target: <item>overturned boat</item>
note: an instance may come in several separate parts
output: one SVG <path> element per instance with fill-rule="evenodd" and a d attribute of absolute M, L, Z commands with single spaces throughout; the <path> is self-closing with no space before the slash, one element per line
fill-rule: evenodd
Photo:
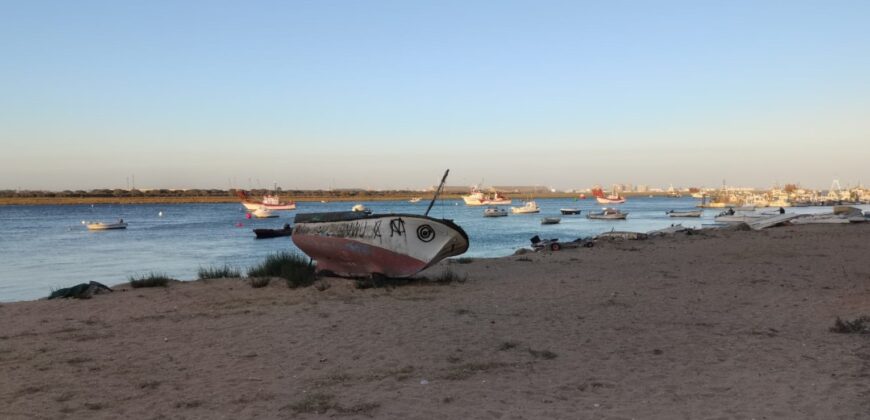
<path fill-rule="evenodd" d="M 436 199 L 434 197 L 424 215 L 402 214 L 369 214 L 361 212 L 334 212 L 299 214 L 295 217 L 292 239 L 296 246 L 317 262 L 317 271 L 350 277 L 364 277 L 374 275 L 383 275 L 389 277 L 406 277 L 411 276 L 445 258 L 462 254 L 467 251 L 469 244 L 468 236 L 462 228 L 449 219 L 438 219 L 427 216 Z M 442 187 L 449 170 L 442 180 Z"/>

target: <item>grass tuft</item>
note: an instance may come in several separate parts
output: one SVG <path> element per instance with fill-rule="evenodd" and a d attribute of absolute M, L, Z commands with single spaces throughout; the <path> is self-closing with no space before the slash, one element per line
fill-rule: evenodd
<path fill-rule="evenodd" d="M 161 287 L 166 287 L 169 281 L 177 281 L 164 274 L 151 272 L 147 275 L 137 277 L 132 275 L 130 278 L 130 284 L 132 288 Z"/>
<path fill-rule="evenodd" d="M 200 280 L 224 278 L 238 278 L 242 276 L 239 270 L 228 265 L 224 265 L 220 267 L 200 267 L 198 271 L 198 277 Z"/>
<path fill-rule="evenodd" d="M 866 334 L 870 333 L 870 316 L 862 316 L 852 321 L 843 320 L 837 316 L 834 326 L 830 328 L 830 332 L 850 334 Z"/>
<path fill-rule="evenodd" d="M 265 287 L 269 285 L 271 280 L 271 277 L 253 277 L 251 278 L 250 279 L 250 284 L 252 288 L 261 288 Z"/>
<path fill-rule="evenodd" d="M 461 275 L 445 267 L 443 271 L 431 279 L 437 283 L 442 284 L 450 284 L 454 282 L 463 283 L 467 280 L 467 275 Z"/>
<path fill-rule="evenodd" d="M 288 252 L 280 252 L 266 257 L 265 261 L 253 267 L 248 270 L 248 277 L 277 277 L 284 278 L 287 282 L 288 287 L 293 288 L 309 286 L 315 282 L 316 278 L 314 265 L 312 260 L 302 255 Z"/>
<path fill-rule="evenodd" d="M 455 262 L 459 264 L 469 264 L 473 262 L 473 259 L 469 257 L 462 257 L 454 259 Z"/>

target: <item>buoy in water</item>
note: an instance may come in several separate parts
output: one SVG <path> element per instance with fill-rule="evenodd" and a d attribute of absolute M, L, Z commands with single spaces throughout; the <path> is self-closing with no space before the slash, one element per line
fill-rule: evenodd
<path fill-rule="evenodd" d="M 251 219 L 252 216 L 251 213 L 247 213 L 246 215 L 246 219 Z"/>
<path fill-rule="evenodd" d="M 158 217 L 163 217 L 163 212 L 161 211 L 158 213 Z"/>

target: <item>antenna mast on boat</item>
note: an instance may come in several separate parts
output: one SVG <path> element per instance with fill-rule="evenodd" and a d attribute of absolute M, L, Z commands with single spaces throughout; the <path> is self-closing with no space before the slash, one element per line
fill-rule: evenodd
<path fill-rule="evenodd" d="M 447 177 L 449 173 L 449 169 L 447 169 L 444 174 L 440 183 L 425 213 L 424 212 L 424 216 L 428 216 L 428 215 L 443 187 Z"/>

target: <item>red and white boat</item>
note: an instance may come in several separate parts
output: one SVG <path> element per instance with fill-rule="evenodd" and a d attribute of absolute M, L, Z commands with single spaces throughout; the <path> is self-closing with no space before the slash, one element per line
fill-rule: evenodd
<path fill-rule="evenodd" d="M 248 195 L 243 191 L 239 191 L 238 194 L 242 201 L 242 205 L 249 211 L 254 211 L 262 208 L 273 211 L 287 211 L 296 209 L 296 203 L 292 201 L 288 202 L 281 202 L 279 197 L 276 195 L 265 195 L 260 203 L 249 199 Z"/>
<path fill-rule="evenodd" d="M 463 199 L 466 205 L 471 206 L 487 206 L 508 205 L 512 204 L 512 200 L 499 194 L 498 192 L 494 192 L 488 195 L 479 190 L 478 187 L 472 187 L 470 194 L 462 196 Z"/>
<path fill-rule="evenodd" d="M 383 275 L 389 277 L 406 277 L 411 276 L 445 258 L 465 253 L 469 246 L 469 239 L 463 229 L 450 220 L 427 217 L 436 199 L 433 199 L 424 215 L 402 214 L 371 214 L 354 211 L 296 214 L 292 237 L 294 244 L 315 261 L 317 271 L 352 277 L 365 277 L 375 275 Z M 446 171 L 435 196 L 439 193 L 447 176 Z"/>
<path fill-rule="evenodd" d="M 601 188 L 593 188 L 592 193 L 596 199 L 599 204 L 621 204 L 626 201 L 625 197 L 618 194 L 605 195 Z"/>

